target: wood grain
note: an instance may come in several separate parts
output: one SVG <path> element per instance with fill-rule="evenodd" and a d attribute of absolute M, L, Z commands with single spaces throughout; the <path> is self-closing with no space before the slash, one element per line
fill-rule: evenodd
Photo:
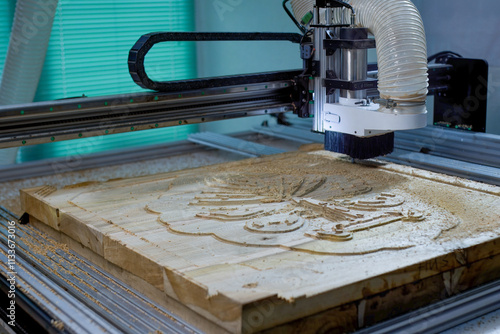
<path fill-rule="evenodd" d="M 230 332 L 254 332 L 271 329 L 279 333 L 294 323 L 314 329 L 333 328 L 355 329 L 392 316 L 386 311 L 399 303 L 408 304 L 403 311 L 455 293 L 500 276 L 500 188 L 388 164 L 353 164 L 334 154 L 322 152 L 299 152 L 141 178 L 78 185 L 57 190 L 48 188 L 23 190 L 21 196 L 24 210 L 63 235 L 70 238 L 107 262 L 143 280 L 162 293 Z M 418 293 L 403 294 L 418 282 L 424 282 Z M 413 294 L 420 301 L 413 304 L 408 301 Z M 379 306 L 365 308 L 376 299 Z"/>

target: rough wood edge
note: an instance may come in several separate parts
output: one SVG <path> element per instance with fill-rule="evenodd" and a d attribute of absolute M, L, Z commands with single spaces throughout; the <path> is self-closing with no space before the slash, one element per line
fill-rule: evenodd
<path fill-rule="evenodd" d="M 268 329 L 260 331 L 260 333 L 271 334 L 294 334 L 339 333 L 352 332 L 390 319 L 432 304 L 500 278 L 500 254 L 496 256 L 482 259 L 473 263 L 468 263 L 457 268 L 380 293 L 375 294 L 319 313 Z M 421 328 L 424 333 L 425 328 Z M 480 272 L 481 276 L 476 275 Z"/>
<path fill-rule="evenodd" d="M 179 301 L 214 321 L 219 321 L 233 331 L 235 327 L 240 328 L 240 323 L 242 308 L 242 303 L 221 294 L 208 298 L 208 288 L 198 284 L 174 269 L 167 268 L 143 255 L 123 246 L 122 241 L 119 237 L 126 232 L 113 225 L 109 225 L 99 217 L 80 208 L 71 206 L 57 208 L 57 217 L 39 213 L 51 212 L 52 207 L 37 192 L 39 188 L 35 189 L 23 192 L 23 207 L 30 215 L 43 222 L 57 220 L 58 224 L 47 224 L 69 238 L 94 252 L 111 263 L 148 282 L 166 295 Z M 76 213 L 87 217 L 95 223 L 89 225 L 74 217 Z M 95 228 L 99 225 L 107 230 L 104 232 Z"/>
<path fill-rule="evenodd" d="M 51 237 L 60 243 L 68 246 L 70 250 L 89 261 L 101 270 L 113 277 L 119 278 L 119 281 L 134 288 L 137 292 L 141 293 L 155 303 L 168 310 L 183 320 L 206 333 L 231 333 L 231 332 L 208 320 L 197 312 L 192 310 L 178 301 L 163 293 L 163 292 L 141 278 L 121 268 L 105 259 L 80 243 L 33 217 L 30 217 L 30 224 L 34 227 Z"/>
<path fill-rule="evenodd" d="M 29 214 L 34 217 L 41 221 L 44 221 L 54 229 L 59 230 L 58 218 L 59 214 L 59 210 L 48 205 L 43 199 L 46 196 L 40 195 L 43 190 L 48 187 L 37 187 L 28 189 L 20 190 L 20 195 L 21 207 L 24 212 L 27 212 L 29 207 Z"/>
<path fill-rule="evenodd" d="M 500 237 L 481 244 L 458 250 L 415 264 L 411 266 L 336 289 L 318 295 L 296 300 L 292 305 L 279 300 L 270 298 L 244 306 L 242 319 L 244 327 L 250 327 L 255 331 L 265 330 L 270 326 L 277 326 L 287 322 L 321 313 L 325 307 L 332 308 L 340 307 L 376 296 L 385 294 L 395 289 L 401 289 L 409 285 L 441 275 L 446 275 L 441 279 L 449 281 L 444 286 L 448 295 L 454 295 L 457 287 L 457 276 L 452 276 L 462 268 L 468 268 L 479 262 L 494 258 L 497 271 L 494 278 L 500 278 Z M 263 321 L 259 321 L 259 318 L 270 312 L 272 308 L 273 317 L 268 317 Z M 477 285 L 467 286 L 467 290 L 473 287 Z M 443 274 L 448 272 L 450 276 Z"/>

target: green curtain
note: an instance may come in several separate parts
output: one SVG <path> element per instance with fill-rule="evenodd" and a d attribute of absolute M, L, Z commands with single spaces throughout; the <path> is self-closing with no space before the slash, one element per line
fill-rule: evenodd
<path fill-rule="evenodd" d="M 60 0 L 54 22 L 47 56 L 35 100 L 43 101 L 81 96 L 96 96 L 128 93 L 144 91 L 132 81 L 128 72 L 127 60 L 129 50 L 139 37 L 144 34 L 157 31 L 194 31 L 194 0 L 164 0 L 142 1 L 120 0 Z M 182 127 L 159 129 L 109 136 L 23 147 L 18 157 L 18 162 L 22 162 L 44 158 L 96 152 L 110 149 L 145 145 L 185 139 L 189 133 L 198 131 L 196 126 L 182 126 Z M 196 77 L 196 55 L 194 43 L 165 43 L 155 46 L 146 57 L 146 69 L 151 78 L 158 80 L 182 80 Z"/>

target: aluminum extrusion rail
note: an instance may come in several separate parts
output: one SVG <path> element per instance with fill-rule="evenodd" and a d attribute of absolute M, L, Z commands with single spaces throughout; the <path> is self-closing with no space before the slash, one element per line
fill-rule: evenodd
<path fill-rule="evenodd" d="M 461 177 L 467 179 L 490 184 L 500 186 L 500 168 L 493 167 L 447 158 L 416 152 L 408 151 L 399 149 L 395 149 L 393 153 L 387 156 L 377 158 L 381 160 L 409 166 L 438 173 Z"/>
<path fill-rule="evenodd" d="M 191 142 L 221 150 L 238 154 L 248 157 L 259 157 L 265 155 L 270 155 L 284 153 L 285 151 L 277 148 L 252 142 L 245 140 L 210 132 L 203 132 L 190 135 L 187 139 Z"/>
<path fill-rule="evenodd" d="M 461 177 L 494 185 L 500 185 L 500 136 L 468 132 L 431 126 L 421 129 L 397 132 L 395 136 L 395 151 L 388 156 L 376 158 L 381 160 L 409 166 L 444 174 Z M 308 120 L 299 122 L 291 120 L 298 123 L 291 126 L 279 126 L 255 128 L 252 130 L 258 133 L 262 133 L 279 138 L 284 138 L 303 143 L 322 143 L 321 136 L 311 133 L 307 128 Z M 297 135 L 295 139 L 293 135 L 295 131 Z"/>
<path fill-rule="evenodd" d="M 267 80 L 260 83 L 177 92 L 162 93 L 154 92 L 87 98 L 80 98 L 0 107 L 0 148 L 15 147 L 58 141 L 165 127 L 199 123 L 233 118 L 286 112 L 292 110 L 293 78 L 299 71 L 282 71 L 262 74 L 261 80 Z"/>
<path fill-rule="evenodd" d="M 184 154 L 195 153 L 205 151 L 192 143 L 185 141 L 180 141 L 173 143 L 161 144 L 113 150 L 72 157 L 63 157 L 27 162 L 20 164 L 13 164 L 0 166 L 0 183 L 10 181 L 73 172 L 88 169 L 119 165 L 141 161 L 145 161 L 164 158 Z"/>
<path fill-rule="evenodd" d="M 258 133 L 284 139 L 293 141 L 305 144 L 316 143 L 324 143 L 324 134 L 315 133 L 311 131 L 310 127 L 303 129 L 298 127 L 294 123 L 293 127 L 282 125 L 278 125 L 267 127 L 262 126 L 258 127 L 253 127 L 252 130 Z"/>
<path fill-rule="evenodd" d="M 432 305 L 368 328 L 355 332 L 358 334 L 392 334 L 401 333 L 410 334 L 425 333 L 430 334 L 439 333 L 480 317 L 497 310 L 500 309 L 500 281 L 496 281 L 468 291 Z"/>
<path fill-rule="evenodd" d="M 41 324 L 50 332 L 87 333 L 152 333 L 157 331 L 167 333 L 200 333 L 198 330 L 178 319 L 168 311 L 150 301 L 137 292 L 108 275 L 77 255 L 59 247 L 57 243 L 34 227 L 16 224 L 16 287 L 28 296 L 38 313 L 48 315 L 50 322 Z M 6 276 L 10 270 L 7 266 L 7 224 L 11 221 L 17 221 L 17 217 L 0 206 L 0 224 L 2 232 L 0 236 L 0 274 Z"/>
<path fill-rule="evenodd" d="M 395 146 L 400 149 L 432 155 L 445 158 L 454 159 L 497 168 L 500 168 L 500 136 L 489 134 L 430 126 L 425 128 L 413 130 L 397 132 L 395 136 Z"/>

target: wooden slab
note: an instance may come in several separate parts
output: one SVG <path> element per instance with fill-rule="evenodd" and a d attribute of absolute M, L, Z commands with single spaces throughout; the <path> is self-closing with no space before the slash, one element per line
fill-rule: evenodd
<path fill-rule="evenodd" d="M 81 184 L 61 189 L 46 187 L 21 191 L 21 199 L 24 210 L 59 233 L 75 241 L 106 261 L 143 280 L 156 289 L 229 332 L 255 332 L 270 329 L 277 332 L 316 332 L 320 330 L 354 330 L 500 277 L 500 188 L 390 164 L 358 165 L 326 152 L 300 152 L 140 178 Z"/>

